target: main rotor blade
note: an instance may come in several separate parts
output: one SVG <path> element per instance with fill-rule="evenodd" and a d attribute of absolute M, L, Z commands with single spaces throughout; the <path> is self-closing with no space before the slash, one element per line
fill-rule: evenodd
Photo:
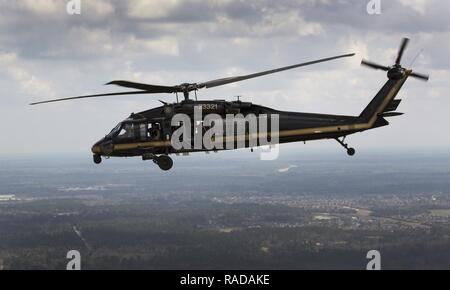
<path fill-rule="evenodd" d="M 49 100 L 38 102 L 32 103 L 29 105 L 35 105 L 49 103 L 64 101 L 89 98 L 94 98 L 108 96 L 130 95 L 143 94 L 152 94 L 151 92 L 143 91 L 133 91 L 131 92 L 127 92 L 111 93 L 105 94 L 89 95 L 83 96 L 73 97 L 58 99 Z"/>
<path fill-rule="evenodd" d="M 167 93 L 183 92 L 195 90 L 203 88 L 210 88 L 232 83 L 254 78 L 283 71 L 314 64 L 341 58 L 354 56 L 356 54 L 348 54 L 312 61 L 289 66 L 267 71 L 248 75 L 220 79 L 198 84 L 185 84 L 178 86 L 163 86 L 147 84 L 118 80 L 107 83 L 106 85 L 115 85 L 123 87 L 138 89 L 142 91 L 137 91 L 113 93 L 90 95 L 66 98 L 50 100 L 32 103 L 29 105 L 35 105 L 49 103 L 79 99 L 103 97 L 108 96 L 131 95 L 144 94 Z"/>
<path fill-rule="evenodd" d="M 408 45 L 409 41 L 409 39 L 407 38 L 403 38 L 400 48 L 398 52 L 398 55 L 395 63 L 398 65 L 400 65 L 402 57 L 403 57 L 404 52 Z"/>
<path fill-rule="evenodd" d="M 352 53 L 353 54 L 347 54 L 334 57 L 326 58 L 322 59 L 298 64 L 261 72 L 248 75 L 232 77 L 218 79 L 198 84 L 198 88 L 210 88 L 224 85 L 250 79 L 259 77 L 288 70 L 296 68 L 310 65 L 328 61 L 341 58 L 354 56 L 356 54 Z"/>
<path fill-rule="evenodd" d="M 150 93 L 172 93 L 179 92 L 181 91 L 174 86 L 166 86 L 154 85 L 139 83 L 120 80 L 116 80 L 105 84 L 108 85 L 115 85 L 123 87 L 138 89 L 146 91 Z"/>
<path fill-rule="evenodd" d="M 409 75 L 412 77 L 413 77 L 426 81 L 428 81 L 430 77 L 429 76 L 429 75 L 418 73 L 416 73 L 414 72 Z"/>
<path fill-rule="evenodd" d="M 377 64 L 366 60 L 362 60 L 361 65 L 364 65 L 374 69 L 377 69 L 387 71 L 390 69 L 389 67 Z"/>

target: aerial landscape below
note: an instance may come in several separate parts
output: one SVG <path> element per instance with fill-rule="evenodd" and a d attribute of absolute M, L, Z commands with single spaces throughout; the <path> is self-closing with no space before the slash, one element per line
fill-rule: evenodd
<path fill-rule="evenodd" d="M 374 152 L 346 163 L 340 154 L 290 154 L 275 162 L 262 163 L 252 155 L 240 152 L 237 154 L 225 154 L 212 161 L 201 155 L 178 159 L 179 167 L 168 176 L 157 176 L 158 170 L 138 161 L 112 162 L 100 170 L 87 159 L 75 155 L 66 160 L 64 171 L 58 158 L 38 157 L 24 160 L 1 158 L 0 170 L 0 269 L 65 269 L 67 251 L 77 248 L 83 255 L 86 269 L 322 269 L 364 269 L 367 263 L 366 254 L 371 248 L 383 251 L 383 269 L 450 269 L 450 153 L 440 152 L 433 154 L 382 153 Z M 244 159 L 245 167 L 238 163 Z"/>

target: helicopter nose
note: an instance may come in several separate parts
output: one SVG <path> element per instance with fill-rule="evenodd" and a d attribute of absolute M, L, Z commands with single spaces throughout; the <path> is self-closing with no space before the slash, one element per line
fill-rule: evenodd
<path fill-rule="evenodd" d="M 93 145 L 91 149 L 92 153 L 96 154 L 100 154 L 101 153 L 101 149 L 100 146 L 97 145 Z"/>
<path fill-rule="evenodd" d="M 91 149 L 92 153 L 97 154 L 101 154 L 103 150 L 102 149 L 102 144 L 104 143 L 105 139 L 106 138 L 103 138 L 97 142 L 93 145 Z"/>
<path fill-rule="evenodd" d="M 96 143 L 91 149 L 91 151 L 95 154 L 110 156 L 114 151 L 114 145 L 111 140 L 104 138 L 103 139 Z"/>

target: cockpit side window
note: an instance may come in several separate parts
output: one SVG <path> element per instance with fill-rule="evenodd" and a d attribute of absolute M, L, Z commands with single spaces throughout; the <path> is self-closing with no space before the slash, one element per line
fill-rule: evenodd
<path fill-rule="evenodd" d="M 124 124 L 121 129 L 118 135 L 118 139 L 119 138 L 123 139 L 134 138 L 134 124 L 130 123 L 126 124 Z"/>
<path fill-rule="evenodd" d="M 142 142 L 143 141 L 147 140 L 148 136 L 147 137 L 148 128 L 148 124 L 144 123 L 140 124 L 139 125 L 139 138 Z"/>

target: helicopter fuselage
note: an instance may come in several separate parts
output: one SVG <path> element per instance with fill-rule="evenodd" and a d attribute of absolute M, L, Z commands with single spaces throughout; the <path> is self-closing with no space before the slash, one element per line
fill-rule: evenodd
<path fill-rule="evenodd" d="M 191 125 L 200 120 L 194 120 L 194 107 L 202 108 L 202 119 L 208 114 L 217 114 L 224 120 L 229 116 L 241 115 L 245 118 L 250 115 L 257 117 L 264 115 L 269 120 L 276 114 L 279 126 L 274 131 L 270 124 L 266 124 L 268 135 L 278 137 L 277 144 L 306 141 L 321 139 L 335 139 L 369 129 L 368 127 L 354 125 L 364 123 L 361 117 L 281 111 L 247 102 L 237 101 L 232 102 L 222 101 L 195 101 L 189 100 L 178 103 L 169 104 L 135 114 L 119 124 L 110 134 L 95 144 L 92 148 L 92 153 L 110 157 L 125 157 L 166 154 L 174 154 L 204 151 L 217 151 L 230 149 L 228 147 L 209 149 L 204 147 L 200 148 L 185 148 L 177 150 L 172 145 L 171 141 L 172 135 L 177 128 L 171 125 L 171 120 L 177 114 L 185 114 L 191 118 Z M 246 140 L 241 147 L 236 146 L 231 149 L 254 147 L 249 140 L 249 132 L 245 132 Z M 377 118 L 376 122 L 369 127 L 371 128 L 389 125 L 383 118 Z M 257 146 L 270 144 L 270 136 L 267 144 L 262 144 L 258 141 Z M 235 132 L 234 136 L 238 139 L 239 133 Z"/>

